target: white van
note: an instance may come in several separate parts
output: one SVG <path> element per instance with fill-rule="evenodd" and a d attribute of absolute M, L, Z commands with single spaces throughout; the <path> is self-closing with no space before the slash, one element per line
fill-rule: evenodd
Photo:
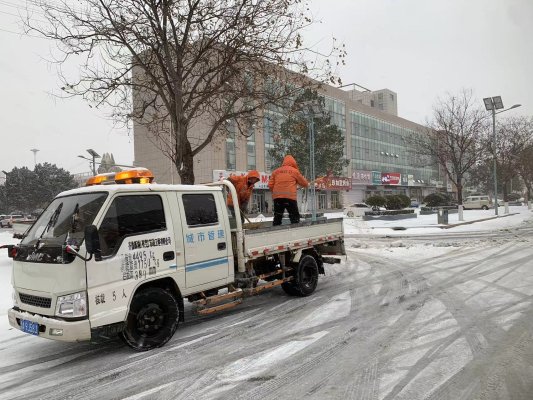
<path fill-rule="evenodd" d="M 492 202 L 489 197 L 490 196 L 482 195 L 475 195 L 471 196 L 468 196 L 463 202 L 463 207 L 465 210 L 468 209 L 479 209 L 488 210 L 488 209 L 493 207 Z"/>

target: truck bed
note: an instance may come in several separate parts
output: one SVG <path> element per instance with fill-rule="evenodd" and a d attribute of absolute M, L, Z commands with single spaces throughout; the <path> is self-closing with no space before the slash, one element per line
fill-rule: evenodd
<path fill-rule="evenodd" d="M 252 259 L 275 253 L 306 248 L 324 243 L 336 241 L 343 238 L 343 218 L 314 221 L 305 221 L 295 224 L 272 226 L 270 222 L 265 222 L 263 227 L 256 229 L 244 229 L 244 254 L 247 259 Z"/>

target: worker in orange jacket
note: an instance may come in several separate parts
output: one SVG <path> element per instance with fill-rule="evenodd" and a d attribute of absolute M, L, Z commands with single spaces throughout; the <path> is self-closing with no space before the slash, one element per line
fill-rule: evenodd
<path fill-rule="evenodd" d="M 272 193 L 274 218 L 273 225 L 281 225 L 283 213 L 285 209 L 288 211 L 291 224 L 300 222 L 300 216 L 297 203 L 297 185 L 304 187 L 308 187 L 309 183 L 300 172 L 294 158 L 290 155 L 286 155 L 283 161 L 282 166 L 274 171 L 271 176 L 268 185 Z"/>
<path fill-rule="evenodd" d="M 244 221 L 244 214 L 248 206 L 248 203 L 252 193 L 254 186 L 260 179 L 260 175 L 258 171 L 252 170 L 246 175 L 241 176 L 231 175 L 228 179 L 235 187 L 237 193 L 239 206 L 241 213 L 241 220 Z M 227 204 L 229 207 L 231 214 L 235 217 L 234 209 L 234 205 L 232 197 L 230 192 L 227 198 Z"/>

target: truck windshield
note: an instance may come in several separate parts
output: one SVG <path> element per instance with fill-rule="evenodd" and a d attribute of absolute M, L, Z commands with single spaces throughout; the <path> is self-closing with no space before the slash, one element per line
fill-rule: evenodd
<path fill-rule="evenodd" d="M 92 224 L 94 219 L 101 207 L 107 196 L 107 193 L 88 193 L 62 197 L 54 199 L 27 233 L 21 243 L 21 247 L 28 246 L 34 246 L 39 248 L 60 246 L 67 244 L 78 246 L 83 242 L 85 227 Z"/>

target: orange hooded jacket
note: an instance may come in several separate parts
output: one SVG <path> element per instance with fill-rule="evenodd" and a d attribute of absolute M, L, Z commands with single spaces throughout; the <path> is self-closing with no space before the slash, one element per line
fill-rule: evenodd
<path fill-rule="evenodd" d="M 242 208 L 249 200 L 251 196 L 255 183 L 251 185 L 248 185 L 248 178 L 256 178 L 259 182 L 260 178 L 259 172 L 255 170 L 251 170 L 247 175 L 239 176 L 231 175 L 228 179 L 235 187 L 237 194 L 239 203 L 239 207 Z M 227 206 L 233 206 L 233 200 L 230 193 L 228 194 L 227 201 Z"/>
<path fill-rule="evenodd" d="M 308 182 L 299 171 L 296 161 L 291 155 L 287 155 L 284 159 L 281 167 L 272 172 L 268 185 L 272 193 L 272 199 L 284 198 L 286 199 L 297 200 L 297 184 L 303 187 L 308 187 Z"/>

